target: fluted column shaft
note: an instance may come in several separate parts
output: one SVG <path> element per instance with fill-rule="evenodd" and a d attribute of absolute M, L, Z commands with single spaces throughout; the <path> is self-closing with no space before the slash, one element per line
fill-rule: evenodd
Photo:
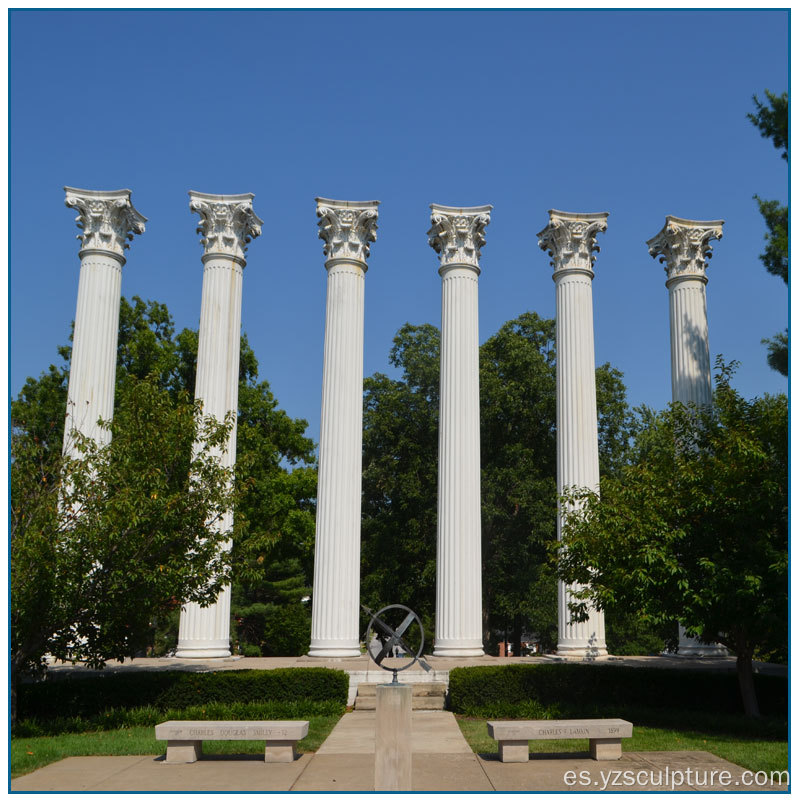
<path fill-rule="evenodd" d="M 314 584 L 310 654 L 331 657 L 359 656 L 359 605 L 363 384 L 363 337 L 365 264 L 335 260 L 327 262 L 327 296 L 319 457 Z"/>
<path fill-rule="evenodd" d="M 213 255 L 204 259 L 204 265 L 197 363 L 195 398 L 203 402 L 203 413 L 222 421 L 230 411 L 234 413 L 234 422 L 225 452 L 218 454 L 220 465 L 231 468 L 236 463 L 236 412 L 238 408 L 238 389 L 241 325 L 241 307 L 243 268 L 233 257 Z M 177 656 L 198 658 L 225 657 L 230 655 L 230 584 L 221 589 L 214 604 L 203 608 L 196 603 L 186 603 L 181 616 Z M 233 511 L 228 511 L 213 525 L 222 531 L 230 531 L 233 525 Z M 231 543 L 228 539 L 223 546 L 226 550 L 230 550 Z"/>
<path fill-rule="evenodd" d="M 712 387 L 708 337 L 706 294 L 705 287 L 708 279 L 704 276 L 689 275 L 677 277 L 667 281 L 669 294 L 672 400 L 683 404 L 708 405 L 712 402 Z M 718 656 L 728 654 L 722 645 L 703 643 L 692 637 L 687 636 L 683 626 L 679 626 L 678 651 L 679 655 Z"/>
<path fill-rule="evenodd" d="M 377 201 L 354 203 L 317 198 L 320 236 L 326 243 L 327 293 L 320 433 L 315 553 L 310 656 L 334 658 L 356 657 L 360 655 L 359 639 L 361 492 L 363 408 L 364 291 L 369 243 L 376 239 Z"/>
<path fill-rule="evenodd" d="M 80 253 L 81 263 L 71 357 L 64 442 L 64 455 L 74 455 L 72 431 L 76 429 L 101 444 L 107 444 L 111 437 L 110 431 L 99 427 L 98 419 L 112 420 L 114 403 L 122 269 L 125 259 L 103 251 L 85 250 Z"/>
<path fill-rule="evenodd" d="M 669 296 L 671 359 L 672 400 L 685 404 L 708 405 L 712 399 L 712 391 L 705 286 L 708 280 L 703 276 L 690 275 L 676 277 L 667 281 Z"/>
<path fill-rule="evenodd" d="M 233 424 L 225 451 L 216 455 L 223 467 L 235 467 L 241 330 L 242 284 L 246 245 L 250 238 L 259 235 L 261 222 L 252 211 L 252 195 L 208 195 L 190 192 L 192 210 L 200 214 L 203 220 L 198 230 L 204 235 L 203 277 L 195 391 L 195 399 L 202 401 L 203 413 L 223 422 L 228 414 L 233 414 Z M 214 603 L 204 608 L 193 601 L 184 605 L 181 612 L 177 658 L 210 658 L 230 656 L 230 584 L 220 590 Z M 213 524 L 218 531 L 227 532 L 233 528 L 233 512 L 229 511 Z M 231 543 L 229 538 L 222 547 L 229 551 Z"/>
<path fill-rule="evenodd" d="M 455 265 L 441 269 L 442 288 L 441 355 L 438 498 L 436 627 L 434 656 L 483 655 L 482 639 L 480 445 L 479 390 L 478 271 L 469 266 Z"/>
<path fill-rule="evenodd" d="M 699 221 L 667 216 L 665 224 L 661 231 L 647 243 L 651 255 L 665 264 L 669 297 L 672 401 L 699 407 L 710 405 L 712 401 L 712 382 L 709 350 L 706 293 L 706 259 L 712 255 L 711 240 L 721 238 L 723 220 Z M 687 636 L 683 626 L 679 626 L 678 651 L 680 655 L 714 656 L 727 655 L 727 650 L 723 645 L 702 643 L 695 638 Z"/>
<path fill-rule="evenodd" d="M 550 210 L 550 223 L 539 235 L 539 246 L 551 254 L 556 290 L 557 460 L 557 490 L 559 496 L 574 488 L 599 492 L 599 470 L 592 289 L 594 252 L 599 250 L 595 236 L 606 229 L 607 213 L 581 214 Z M 573 621 L 569 605 L 572 593 L 580 587 L 558 583 L 558 655 L 577 657 L 593 657 L 607 654 L 605 638 L 604 614 L 592 605 L 587 606 L 588 618 L 584 622 Z M 560 507 L 557 519 L 557 536 L 561 538 L 562 513 Z"/>
<path fill-rule="evenodd" d="M 599 489 L 599 467 L 593 323 L 592 270 L 560 270 L 553 275 L 556 287 L 557 417 L 557 490 L 559 495 L 571 487 Z M 604 613 L 590 606 L 588 621 L 572 623 L 568 605 L 570 589 L 563 581 L 559 581 L 558 596 L 558 653 L 566 655 L 601 655 L 606 653 Z M 561 537 L 561 514 L 558 518 L 558 539 Z"/>
<path fill-rule="evenodd" d="M 123 254 L 134 233 L 143 233 L 146 220 L 130 204 L 130 190 L 107 192 L 74 189 L 65 186 L 67 206 L 79 210 L 77 225 L 84 232 L 77 237 L 84 243 L 80 253 L 81 264 L 71 357 L 63 448 L 65 456 L 75 456 L 73 429 L 103 445 L 110 441 L 111 433 L 98 425 L 99 418 L 109 422 L 113 418 L 121 287 L 122 267 L 127 262 Z"/>
<path fill-rule="evenodd" d="M 483 647 L 481 535 L 480 430 L 478 288 L 481 249 L 485 242 L 484 231 L 490 220 L 491 205 L 459 209 L 431 203 L 431 228 L 428 232 L 429 243 L 439 256 L 442 285 L 437 542 L 437 576 L 434 656 L 465 657 L 484 655 Z"/>

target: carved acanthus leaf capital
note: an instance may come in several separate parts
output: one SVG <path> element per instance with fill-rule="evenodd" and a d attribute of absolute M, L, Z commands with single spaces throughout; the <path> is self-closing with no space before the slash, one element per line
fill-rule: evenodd
<path fill-rule="evenodd" d="M 484 232 L 486 227 L 490 222 L 490 213 L 493 207 L 489 205 L 462 208 L 431 204 L 431 227 L 427 234 L 429 244 L 440 257 L 440 269 L 448 266 L 459 265 L 469 266 L 479 269 L 481 249 L 486 243 Z"/>
<path fill-rule="evenodd" d="M 596 255 L 601 250 L 596 240 L 597 234 L 606 231 L 608 212 L 592 213 L 569 213 L 551 209 L 549 212 L 550 220 L 546 228 L 537 234 L 539 247 L 551 256 L 551 264 L 556 272 L 565 269 L 580 269 L 592 271 Z"/>
<path fill-rule="evenodd" d="M 327 259 L 345 258 L 359 261 L 365 264 L 370 254 L 370 244 L 377 240 L 378 201 L 340 201 L 316 197 L 319 233 L 318 237 L 324 241 L 324 253 Z"/>
<path fill-rule="evenodd" d="M 725 220 L 703 221 L 689 220 L 667 215 L 664 227 L 656 236 L 646 242 L 650 255 L 664 264 L 668 279 L 688 275 L 704 276 L 707 265 L 706 260 L 712 256 L 711 240 L 722 238 L 722 227 Z"/>
<path fill-rule="evenodd" d="M 131 191 L 127 189 L 112 191 L 95 191 L 64 187 L 66 193 L 65 204 L 79 211 L 76 224 L 83 232 L 76 237 L 82 242 L 82 249 L 95 249 L 105 251 L 122 258 L 134 235 L 144 233 L 146 218 L 133 207 L 130 200 Z"/>
<path fill-rule="evenodd" d="M 204 247 L 206 256 L 215 255 L 231 256 L 244 261 L 247 246 L 252 240 L 260 235 L 263 222 L 254 212 L 252 206 L 253 194 L 225 195 L 208 194 L 190 191 L 190 211 L 200 214 L 201 220 L 196 230 L 202 236 L 201 243 Z"/>

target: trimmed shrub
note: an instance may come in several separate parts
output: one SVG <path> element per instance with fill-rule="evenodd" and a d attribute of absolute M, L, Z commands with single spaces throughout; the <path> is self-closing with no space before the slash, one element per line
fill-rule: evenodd
<path fill-rule="evenodd" d="M 13 732 L 14 737 L 23 737 L 57 735 L 64 733 L 78 733 L 144 726 L 152 726 L 170 720 L 238 720 L 249 719 L 261 720 L 304 719 L 322 716 L 338 717 L 344 712 L 344 705 L 336 701 L 302 701 L 278 701 L 262 703 L 234 703 L 230 704 L 214 703 L 177 709 L 160 709 L 150 706 L 125 709 L 111 708 L 90 717 L 58 717 L 46 719 L 29 718 L 18 722 Z"/>
<path fill-rule="evenodd" d="M 736 673 L 699 670 L 625 667 L 610 665 L 550 664 L 462 667 L 451 670 L 449 682 L 449 708 L 456 713 L 497 718 L 570 718 L 623 715 L 627 709 L 684 709 L 691 712 L 726 714 L 743 712 Z M 757 694 L 762 714 L 786 715 L 788 707 L 788 684 L 785 677 L 755 675 Z"/>
<path fill-rule="evenodd" d="M 130 672 L 51 680 L 19 686 L 18 720 L 35 719 L 40 721 L 57 718 L 91 718 L 112 710 L 135 709 L 150 706 L 158 710 L 175 710 L 216 703 L 224 705 L 277 702 L 282 703 L 303 701 L 313 703 L 334 701 L 344 707 L 347 701 L 349 678 L 345 672 L 323 668 L 299 668 L 267 670 L 232 670 L 198 673 L 179 671 Z"/>

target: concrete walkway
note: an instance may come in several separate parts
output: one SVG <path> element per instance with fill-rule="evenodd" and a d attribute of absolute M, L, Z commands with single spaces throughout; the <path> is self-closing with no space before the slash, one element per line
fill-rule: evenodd
<path fill-rule="evenodd" d="M 413 790 L 425 791 L 517 791 L 521 790 L 630 791 L 669 789 L 705 791 L 759 789 L 743 784 L 744 769 L 709 753 L 697 751 L 624 753 L 620 762 L 596 762 L 577 754 L 533 754 L 527 763 L 502 764 L 495 755 L 472 753 L 451 712 L 420 712 L 412 713 Z M 191 765 L 166 765 L 161 756 L 83 757 L 68 758 L 11 781 L 11 791 L 304 791 L 369 791 L 373 790 L 375 712 L 356 712 L 345 714 L 315 755 L 305 754 L 290 764 L 265 764 L 261 756 L 210 756 Z M 723 770 L 729 772 L 731 784 L 723 785 Z"/>

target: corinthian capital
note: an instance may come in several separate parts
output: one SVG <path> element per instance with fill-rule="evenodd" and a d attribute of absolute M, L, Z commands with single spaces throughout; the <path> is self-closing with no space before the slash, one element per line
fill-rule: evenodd
<path fill-rule="evenodd" d="M 664 264 L 668 279 L 686 275 L 697 275 L 705 277 L 706 261 L 712 254 L 711 240 L 722 238 L 723 220 L 705 221 L 688 220 L 668 215 L 664 227 L 656 236 L 646 242 L 650 255 Z"/>
<path fill-rule="evenodd" d="M 95 191 L 64 187 L 66 194 L 65 203 L 68 207 L 77 209 L 79 213 L 75 223 L 83 232 L 76 237 L 82 242 L 82 249 L 95 249 L 105 251 L 124 259 L 124 250 L 130 247 L 128 242 L 133 239 L 134 234 L 144 233 L 146 218 L 132 207 L 130 199 L 131 192 L 127 189 L 112 191 Z"/>
<path fill-rule="evenodd" d="M 365 265 L 370 253 L 370 243 L 375 242 L 377 237 L 378 201 L 340 201 L 316 197 L 319 233 L 318 237 L 324 241 L 324 253 L 327 259 L 344 258 L 359 261 Z"/>
<path fill-rule="evenodd" d="M 448 266 L 459 265 L 471 266 L 478 270 L 482 247 L 486 243 L 484 232 L 485 228 L 490 222 L 490 213 L 493 207 L 489 205 L 462 208 L 431 204 L 431 227 L 427 234 L 429 244 L 440 257 L 440 269 Z"/>
<path fill-rule="evenodd" d="M 201 244 L 205 247 L 205 256 L 216 255 L 231 256 L 244 262 L 247 246 L 251 240 L 260 235 L 263 222 L 254 212 L 252 206 L 253 194 L 225 195 L 208 194 L 190 191 L 190 210 L 199 214 L 201 219 L 196 232 L 202 235 Z"/>
<path fill-rule="evenodd" d="M 595 253 L 601 251 L 596 241 L 597 234 L 606 231 L 608 212 L 592 213 L 570 213 L 549 209 L 550 221 L 546 228 L 537 234 L 539 247 L 551 256 L 551 264 L 556 272 L 566 269 L 581 269 L 591 271 L 596 257 Z"/>

